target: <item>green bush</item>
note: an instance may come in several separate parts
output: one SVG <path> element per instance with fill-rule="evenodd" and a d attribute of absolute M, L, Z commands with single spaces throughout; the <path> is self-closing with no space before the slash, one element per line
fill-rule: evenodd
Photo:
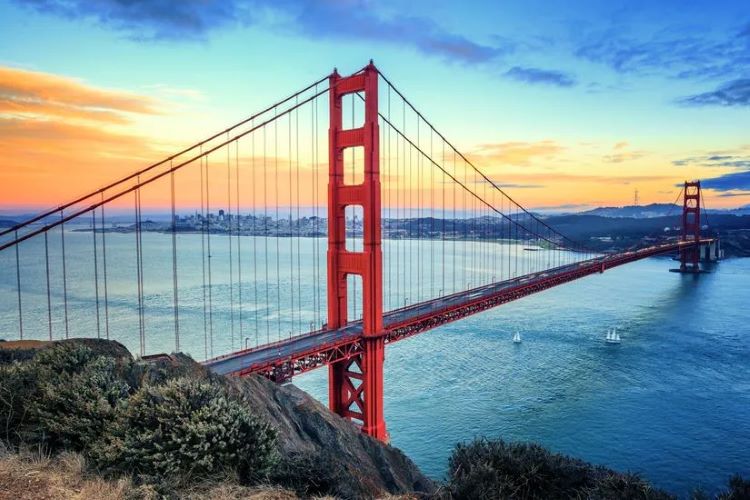
<path fill-rule="evenodd" d="M 98 439 L 105 428 L 113 419 L 117 403 L 128 396 L 129 385 L 121 380 L 123 371 L 128 365 L 122 366 L 114 359 L 95 355 L 89 348 L 67 344 L 58 344 L 37 352 L 33 359 L 0 366 L 0 417 L 5 425 L 3 437 L 7 443 L 16 446 L 22 442 L 35 445 L 43 445 L 53 450 L 66 449 L 81 451 L 90 443 Z"/>
<path fill-rule="evenodd" d="M 114 359 L 101 356 L 87 360 L 79 371 L 72 373 L 68 376 L 46 376 L 39 384 L 38 396 L 31 406 L 39 425 L 39 430 L 45 434 L 48 445 L 53 449 L 62 449 L 82 451 L 101 438 L 116 417 L 118 405 L 128 398 L 131 388 L 122 378 L 122 374 Z"/>
<path fill-rule="evenodd" d="M 0 418 L 2 422 L 2 438 L 9 446 L 17 446 L 20 442 L 34 440 L 34 416 L 30 414 L 29 402 L 36 400 L 37 384 L 37 374 L 28 363 L 13 362 L 7 365 L 0 365 Z"/>
<path fill-rule="evenodd" d="M 750 481 L 743 478 L 739 475 L 735 475 L 730 478 L 728 483 L 729 489 L 720 493 L 717 497 L 718 500 L 745 500 L 750 499 Z"/>
<path fill-rule="evenodd" d="M 646 500 L 654 499 L 655 500 L 667 500 L 674 497 L 660 490 L 654 488 L 647 482 L 643 480 L 636 474 L 624 474 L 612 473 L 599 478 L 595 482 L 594 486 L 586 491 L 586 498 L 599 499 Z"/>
<path fill-rule="evenodd" d="M 224 386 L 215 381 L 177 378 L 160 385 L 145 385 L 133 394 L 121 410 L 109 433 L 91 450 L 91 456 L 100 467 L 112 470 L 121 470 L 140 476 L 161 478 L 174 477 L 206 478 L 235 470 L 243 481 L 249 482 L 264 476 L 275 463 L 275 432 L 266 424 L 262 423 L 249 413 L 245 403 L 230 394 Z"/>
<path fill-rule="evenodd" d="M 502 440 L 477 439 L 467 444 L 458 444 L 449 460 L 449 474 L 447 488 L 450 495 L 455 499 L 502 498 L 619 498 L 664 499 L 671 497 L 660 490 L 656 490 L 636 476 L 619 474 L 564 455 L 554 454 L 535 444 L 507 443 Z"/>
<path fill-rule="evenodd" d="M 54 378 L 76 373 L 82 370 L 85 365 L 96 357 L 95 353 L 88 347 L 78 345 L 59 343 L 45 349 L 41 349 L 34 357 L 31 362 L 38 371 L 44 371 L 48 377 Z"/>

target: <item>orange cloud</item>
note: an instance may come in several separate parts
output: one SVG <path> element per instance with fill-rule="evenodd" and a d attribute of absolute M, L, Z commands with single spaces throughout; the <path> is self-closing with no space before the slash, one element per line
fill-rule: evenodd
<path fill-rule="evenodd" d="M 532 160 L 542 159 L 547 160 L 551 159 L 566 149 L 553 140 L 545 140 L 535 142 L 507 142 L 492 144 L 483 144 L 469 156 L 473 159 L 472 160 L 488 166 L 506 165 L 517 166 L 528 166 L 532 164 Z"/>
<path fill-rule="evenodd" d="M 156 113 L 157 104 L 153 99 L 128 92 L 98 89 L 84 84 L 75 79 L 51 74 L 6 67 L 0 67 L 0 99 L 7 108 L 13 105 L 19 110 L 34 113 L 35 109 L 45 109 L 66 108 L 71 111 L 79 110 L 85 113 L 108 112 L 126 112 L 144 114 Z"/>
<path fill-rule="evenodd" d="M 51 206 L 62 202 L 129 172 L 161 154 L 156 152 L 146 139 L 134 134 L 131 124 L 136 116 L 158 114 L 159 103 L 152 98 L 123 91 L 98 89 L 71 78 L 44 73 L 5 67 L 0 67 L 0 150 L 4 151 L 0 173 L 0 197 L 6 205 Z"/>
<path fill-rule="evenodd" d="M 642 151 L 629 150 L 629 142 L 623 141 L 615 144 L 612 149 L 611 153 L 603 156 L 603 161 L 610 163 L 621 163 L 639 159 L 645 156 L 646 153 Z"/>

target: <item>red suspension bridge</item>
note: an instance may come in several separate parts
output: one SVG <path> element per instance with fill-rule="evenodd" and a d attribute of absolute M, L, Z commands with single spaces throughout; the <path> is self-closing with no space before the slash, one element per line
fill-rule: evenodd
<path fill-rule="evenodd" d="M 329 405 L 333 411 L 359 424 L 366 434 L 387 440 L 382 404 L 385 345 L 502 304 L 605 270 L 655 255 L 677 254 L 682 272 L 700 272 L 700 261 L 718 256 L 715 239 L 702 237 L 700 181 L 686 182 L 681 193 L 683 203 L 677 236 L 660 235 L 653 245 L 617 254 L 597 254 L 568 238 L 521 205 L 456 149 L 372 63 L 350 76 L 329 75 L 231 127 L 172 156 L 0 232 L 0 329 L 19 338 L 99 337 L 119 340 L 142 355 L 170 350 L 190 352 L 217 373 L 240 376 L 256 373 L 280 382 L 323 365 L 329 368 Z"/>

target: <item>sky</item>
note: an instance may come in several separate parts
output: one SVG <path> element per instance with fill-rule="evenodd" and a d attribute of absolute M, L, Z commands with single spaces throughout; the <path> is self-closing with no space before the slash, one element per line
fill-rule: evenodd
<path fill-rule="evenodd" d="M 226 127 L 337 68 L 343 74 L 357 70 L 372 59 L 440 131 L 519 201 L 535 209 L 579 210 L 588 207 L 632 204 L 636 188 L 641 204 L 673 201 L 684 179 L 702 179 L 706 204 L 714 208 L 750 205 L 750 3 L 745 0 L 576 1 L 536 0 L 443 2 L 425 1 L 313 0 L 153 0 L 0 0 L 0 208 L 29 210 L 56 205 L 150 163 Z"/>

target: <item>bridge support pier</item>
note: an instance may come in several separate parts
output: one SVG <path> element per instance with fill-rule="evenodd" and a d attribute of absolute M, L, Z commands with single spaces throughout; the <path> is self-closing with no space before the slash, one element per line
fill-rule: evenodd
<path fill-rule="evenodd" d="M 384 339 L 382 305 L 381 195 L 379 172 L 378 83 L 378 73 L 372 62 L 361 72 L 343 79 L 334 71 L 329 82 L 330 116 L 329 145 L 328 226 L 328 328 L 338 328 L 346 325 L 348 304 L 347 276 L 361 275 L 363 306 L 361 353 L 329 365 L 329 405 L 332 411 L 358 424 L 366 434 L 384 441 L 388 440 L 383 413 L 383 381 Z M 346 229 L 345 210 L 347 206 L 361 206 L 363 213 L 363 251 L 355 252 L 346 249 Z M 365 118 L 362 128 L 342 129 L 342 96 L 364 92 Z M 344 182 L 344 151 L 353 147 L 363 147 L 364 174 L 362 184 L 351 185 Z"/>

